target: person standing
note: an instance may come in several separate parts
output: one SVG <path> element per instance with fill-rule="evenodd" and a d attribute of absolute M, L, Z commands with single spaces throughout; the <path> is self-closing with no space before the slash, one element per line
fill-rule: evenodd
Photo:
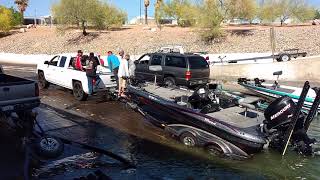
<path fill-rule="evenodd" d="M 119 96 L 124 96 L 124 91 L 126 87 L 126 80 L 129 76 L 128 59 L 129 61 L 130 57 L 127 53 L 123 59 L 121 59 L 118 73 L 119 81 L 119 91 L 118 96 L 121 97 Z"/>
<path fill-rule="evenodd" d="M 135 71 L 136 67 L 134 61 L 135 60 L 130 59 L 130 56 L 128 62 L 129 71 L 129 75 L 130 77 L 134 77 L 135 75 Z"/>
<path fill-rule="evenodd" d="M 102 59 L 100 54 L 97 55 L 97 56 L 100 62 L 100 65 L 103 66 L 104 66 L 104 60 Z"/>
<path fill-rule="evenodd" d="M 78 70 L 83 71 L 83 69 L 81 61 L 83 54 L 84 53 L 80 50 L 78 50 L 78 53 L 76 57 L 75 64 L 75 69 Z"/>
<path fill-rule="evenodd" d="M 119 60 L 119 61 L 124 58 L 124 50 L 122 49 L 120 49 L 118 55 L 117 56 Z"/>
<path fill-rule="evenodd" d="M 94 56 L 90 56 L 88 64 L 86 68 L 86 74 L 88 81 L 88 85 L 89 95 L 92 95 L 93 93 L 93 86 L 94 84 L 97 80 L 97 76 L 96 72 L 97 64 L 96 60 Z"/>
<path fill-rule="evenodd" d="M 117 83 L 117 87 L 119 87 L 118 73 L 120 62 L 121 59 L 117 59 L 119 58 L 113 54 L 112 51 L 108 51 L 108 56 L 107 60 L 110 71 L 113 72 Z"/>

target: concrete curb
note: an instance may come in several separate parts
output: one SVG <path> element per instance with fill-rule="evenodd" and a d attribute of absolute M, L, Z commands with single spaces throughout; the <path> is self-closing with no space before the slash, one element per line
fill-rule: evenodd
<path fill-rule="evenodd" d="M 304 81 L 308 80 L 309 81 L 320 82 L 320 56 L 315 56 L 313 57 L 309 57 L 301 58 L 287 62 L 274 62 L 266 63 L 244 64 L 232 64 L 215 66 L 215 65 L 211 66 L 210 77 L 211 79 L 222 80 L 227 80 L 236 81 L 238 78 L 243 77 L 252 79 L 255 78 L 259 78 L 269 80 L 273 80 L 277 77 L 273 76 L 274 71 L 283 71 L 283 75 L 279 78 L 284 81 Z"/>

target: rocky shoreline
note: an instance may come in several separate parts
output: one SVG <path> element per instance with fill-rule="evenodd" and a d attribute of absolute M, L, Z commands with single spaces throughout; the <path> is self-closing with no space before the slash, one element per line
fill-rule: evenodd
<path fill-rule="evenodd" d="M 270 27 L 258 26 L 239 28 L 232 27 L 225 28 L 226 37 L 221 42 L 207 45 L 200 40 L 198 33 L 195 28 L 165 27 L 161 30 L 155 29 L 149 30 L 140 26 L 131 26 L 112 31 L 92 32 L 84 38 L 78 30 L 69 30 L 63 33 L 59 33 L 54 27 L 38 27 L 34 29 L 29 29 L 24 33 L 16 33 L 12 35 L 0 38 L 0 52 L 8 53 L 31 54 L 53 54 L 69 52 L 75 52 L 79 49 L 89 52 L 94 52 L 104 54 L 110 50 L 115 51 L 121 47 L 130 54 L 139 54 L 156 51 L 162 46 L 169 45 L 183 45 L 187 51 L 206 51 L 209 53 L 251 53 L 270 52 Z M 320 26 L 297 26 L 293 27 L 275 27 L 276 37 L 276 47 L 277 51 L 281 51 L 285 49 L 297 48 L 308 53 L 308 56 L 313 55 L 320 55 Z"/>

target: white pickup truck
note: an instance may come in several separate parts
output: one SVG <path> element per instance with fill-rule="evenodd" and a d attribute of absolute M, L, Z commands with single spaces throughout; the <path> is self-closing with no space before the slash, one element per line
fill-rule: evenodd
<path fill-rule="evenodd" d="M 54 56 L 51 60 L 43 62 L 37 65 L 37 69 L 39 84 L 40 88 L 44 89 L 49 87 L 50 84 L 53 84 L 69 89 L 73 91 L 74 97 L 78 100 L 83 101 L 87 99 L 89 90 L 88 83 L 88 79 L 86 75 L 86 72 L 77 70 L 73 68 L 73 63 L 76 57 L 76 54 L 61 54 Z M 98 84 L 98 88 L 93 88 L 93 92 L 103 91 L 114 92 L 116 88 L 116 83 L 115 78 L 112 72 L 106 67 L 99 64 L 97 69 L 97 74 L 102 81 Z"/>

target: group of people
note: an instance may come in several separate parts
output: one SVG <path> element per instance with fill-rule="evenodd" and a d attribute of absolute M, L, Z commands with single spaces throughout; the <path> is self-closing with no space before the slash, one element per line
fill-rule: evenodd
<path fill-rule="evenodd" d="M 114 75 L 116 79 L 118 90 L 118 96 L 125 96 L 124 93 L 126 86 L 128 78 L 134 76 L 135 66 L 134 61 L 130 59 L 130 55 L 124 53 L 124 50 L 120 49 L 118 55 L 114 55 L 112 51 L 108 51 L 107 61 L 109 69 Z M 94 53 L 90 53 L 88 57 L 84 56 L 82 51 L 78 49 L 78 53 L 75 59 L 74 66 L 75 69 L 81 71 L 85 71 L 88 78 L 88 82 L 89 92 L 90 96 L 93 92 L 93 87 L 97 88 L 100 82 L 101 81 L 99 77 L 96 73 L 98 64 L 104 66 L 105 62 L 99 55 L 95 57 Z M 83 63 L 85 60 L 85 68 Z"/>

